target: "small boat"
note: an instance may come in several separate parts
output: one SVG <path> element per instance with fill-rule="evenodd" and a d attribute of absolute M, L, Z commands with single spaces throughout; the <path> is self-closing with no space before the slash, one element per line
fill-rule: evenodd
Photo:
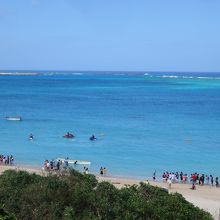
<path fill-rule="evenodd" d="M 63 136 L 63 138 L 71 139 L 75 137 L 74 135 L 68 132 L 68 133 Z"/>
<path fill-rule="evenodd" d="M 61 161 L 63 163 L 68 162 L 68 164 L 79 165 L 89 165 L 92 163 L 90 161 L 78 160 L 73 160 L 61 158 L 57 158 L 56 161 Z"/>
<path fill-rule="evenodd" d="M 11 121 L 21 121 L 23 119 L 20 117 L 6 117 L 6 120 Z"/>

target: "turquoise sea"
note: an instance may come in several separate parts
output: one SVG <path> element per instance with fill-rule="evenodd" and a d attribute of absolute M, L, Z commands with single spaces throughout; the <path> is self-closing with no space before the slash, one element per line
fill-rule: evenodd
<path fill-rule="evenodd" d="M 45 159 L 53 159 L 59 157 L 68 157 L 72 159 L 81 159 L 91 161 L 90 171 L 97 172 L 101 166 L 106 167 L 110 175 L 145 178 L 151 176 L 156 169 L 158 177 L 164 171 L 181 171 L 189 173 L 196 172 L 220 176 L 220 73 L 166 73 L 160 72 L 156 73 L 134 72 L 45 72 L 41 71 L 35 76 L 0 76 L 0 154 L 14 154 L 16 164 L 37 166 L 41 167 Z M 21 116 L 24 121 L 16 122 L 4 120 L 6 116 Z M 72 140 L 66 140 L 61 136 L 68 131 L 74 133 L 77 137 Z M 89 137 L 93 134 L 97 135 L 98 140 L 94 142 L 89 141 Z M 28 136 L 32 132 L 36 140 L 29 141 Z"/>

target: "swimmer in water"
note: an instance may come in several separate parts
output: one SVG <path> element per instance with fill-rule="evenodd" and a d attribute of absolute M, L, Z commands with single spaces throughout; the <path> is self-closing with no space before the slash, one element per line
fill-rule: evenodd
<path fill-rule="evenodd" d="M 34 138 L 32 132 L 29 136 L 29 140 L 33 140 Z"/>
<path fill-rule="evenodd" d="M 91 141 L 94 141 L 98 139 L 93 135 L 89 138 Z"/>

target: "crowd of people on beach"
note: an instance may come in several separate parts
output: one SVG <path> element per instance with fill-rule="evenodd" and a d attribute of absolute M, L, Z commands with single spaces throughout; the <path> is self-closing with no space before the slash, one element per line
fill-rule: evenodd
<path fill-rule="evenodd" d="M 198 172 L 193 173 L 189 176 L 181 171 L 180 173 L 178 172 L 168 172 L 168 171 L 163 173 L 162 178 L 163 182 L 168 182 L 168 184 L 175 183 L 186 183 L 190 182 L 192 184 L 192 188 L 190 189 L 196 189 L 196 185 L 209 185 L 219 187 L 219 182 L 218 177 L 215 177 L 214 179 L 213 175 L 208 175 L 202 174 L 196 173 Z M 154 179 L 154 174 L 153 177 Z"/>
<path fill-rule="evenodd" d="M 67 160 L 66 159 L 63 163 L 61 160 L 45 160 L 44 165 L 44 167 L 43 167 L 45 171 L 59 171 L 61 168 L 62 166 L 62 169 L 67 169 L 69 165 Z"/>
<path fill-rule="evenodd" d="M 13 165 L 14 161 L 14 157 L 12 155 L 8 156 L 10 155 L 4 156 L 5 155 L 0 155 L 0 165 Z"/>
<path fill-rule="evenodd" d="M 43 168 L 44 171 L 54 171 L 67 170 L 69 168 L 69 164 L 68 159 L 67 159 L 63 161 L 59 160 L 45 160 Z M 83 169 L 83 173 L 88 175 L 89 171 L 88 167 L 84 166 Z M 74 162 L 74 165 L 77 165 L 77 160 L 75 164 Z"/>
<path fill-rule="evenodd" d="M 68 159 L 67 159 L 63 161 L 59 160 L 45 160 L 44 162 L 44 166 L 42 167 L 44 171 L 56 171 L 65 170 L 70 167 L 69 164 Z M 101 167 L 99 172 L 101 176 L 106 176 L 107 172 L 107 169 L 105 167 Z M 85 174 L 89 174 L 89 168 L 85 166 L 83 166 L 83 169 L 82 173 Z M 74 162 L 74 165 L 77 165 L 77 160 L 75 164 Z"/>

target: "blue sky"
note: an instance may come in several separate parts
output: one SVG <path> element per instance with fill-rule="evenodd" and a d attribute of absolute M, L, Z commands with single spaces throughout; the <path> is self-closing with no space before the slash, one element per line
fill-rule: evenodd
<path fill-rule="evenodd" d="M 0 0 L 0 69 L 41 70 L 125 70 L 136 71 L 140 70 L 147 71 L 220 71 L 220 0 L 214 0 L 117 0 Z"/>

